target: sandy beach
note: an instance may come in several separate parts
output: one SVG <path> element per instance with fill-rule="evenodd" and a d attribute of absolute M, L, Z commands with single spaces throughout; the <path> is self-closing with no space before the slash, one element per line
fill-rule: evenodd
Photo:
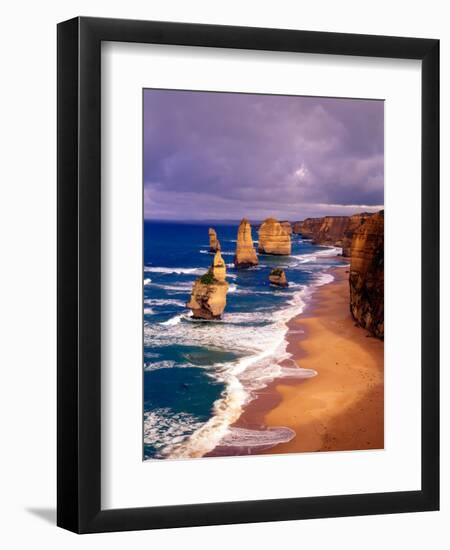
<path fill-rule="evenodd" d="M 318 376 L 302 381 L 276 381 L 262 392 L 244 411 L 236 426 L 252 428 L 286 426 L 295 431 L 296 436 L 290 441 L 262 452 L 273 454 L 299 452 L 379 449 L 384 447 L 384 347 L 383 342 L 368 335 L 367 331 L 356 326 L 349 312 L 348 268 L 337 268 L 332 272 L 336 280 L 317 289 L 309 308 L 290 322 L 288 335 L 289 349 L 299 367 L 317 370 Z"/>

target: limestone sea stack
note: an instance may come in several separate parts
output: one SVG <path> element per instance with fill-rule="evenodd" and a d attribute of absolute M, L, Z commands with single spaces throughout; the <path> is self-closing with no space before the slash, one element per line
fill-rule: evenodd
<path fill-rule="evenodd" d="M 185 306 L 192 310 L 193 318 L 209 320 L 220 319 L 225 308 L 226 304 L 226 296 L 228 289 L 228 284 L 226 281 L 226 266 L 219 249 L 215 254 L 211 268 L 201 277 L 197 278 L 194 283 L 190 300 Z"/>
<path fill-rule="evenodd" d="M 245 217 L 240 223 L 238 230 L 236 250 L 234 260 L 235 267 L 238 269 L 246 268 L 254 266 L 258 264 L 258 258 L 253 244 L 252 231 L 251 226 L 248 220 Z"/>
<path fill-rule="evenodd" d="M 214 253 L 221 249 L 220 243 L 217 237 L 217 233 L 216 232 L 213 228 L 209 228 L 208 230 L 210 247 L 210 253 Z"/>
<path fill-rule="evenodd" d="M 262 224 L 259 229 L 259 235 L 258 252 L 263 254 L 284 255 L 291 255 L 291 237 L 282 226 L 279 221 L 274 218 L 267 218 Z"/>
<path fill-rule="evenodd" d="M 273 269 L 272 269 L 269 276 L 269 280 L 270 284 L 281 287 L 286 287 L 288 286 L 288 282 L 284 270 L 280 268 L 275 268 Z"/>
<path fill-rule="evenodd" d="M 358 325 L 366 329 L 378 338 L 384 338 L 384 210 L 366 218 L 353 234 L 351 249 L 351 261 L 349 281 L 350 289 L 350 311 Z"/>
<path fill-rule="evenodd" d="M 292 226 L 290 222 L 288 221 L 280 221 L 281 226 L 283 227 L 287 234 L 291 235 L 292 233 Z"/>

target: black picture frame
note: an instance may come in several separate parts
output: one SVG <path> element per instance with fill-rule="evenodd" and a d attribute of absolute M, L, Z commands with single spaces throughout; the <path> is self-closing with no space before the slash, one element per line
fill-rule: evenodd
<path fill-rule="evenodd" d="M 78 17 L 59 24 L 57 29 L 58 51 L 58 124 L 57 131 L 58 153 L 58 288 L 57 465 L 57 525 L 75 532 L 85 533 L 240 523 L 438 510 L 439 504 L 439 40 L 425 39 L 163 22 Z M 413 491 L 232 502 L 101 510 L 101 362 L 101 263 L 100 259 L 101 165 L 100 131 L 101 123 L 101 68 L 100 53 L 102 41 L 145 43 L 392 58 L 418 59 L 422 61 L 422 231 L 421 410 L 421 490 Z"/>

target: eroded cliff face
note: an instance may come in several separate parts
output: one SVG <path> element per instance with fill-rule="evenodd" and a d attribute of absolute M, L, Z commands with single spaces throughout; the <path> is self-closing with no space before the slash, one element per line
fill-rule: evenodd
<path fill-rule="evenodd" d="M 322 245 L 343 247 L 343 256 L 350 256 L 350 251 L 353 234 L 360 225 L 373 214 L 369 213 L 361 213 L 350 216 L 327 216 L 320 218 L 308 218 L 303 221 L 295 222 L 293 229 L 294 233 L 300 234 L 305 238 L 312 239 L 313 243 Z"/>
<path fill-rule="evenodd" d="M 365 222 L 366 219 L 373 215 L 373 214 L 365 212 L 363 213 L 357 214 L 350 216 L 348 225 L 341 242 L 342 250 L 343 250 L 342 255 L 346 257 L 350 257 L 351 253 L 351 247 L 353 235 L 360 225 Z"/>
<path fill-rule="evenodd" d="M 215 254 L 212 265 L 206 274 L 196 279 L 194 283 L 190 300 L 185 306 L 192 310 L 194 318 L 207 320 L 220 319 L 225 308 L 226 304 L 226 296 L 228 289 L 228 284 L 226 281 L 226 265 L 219 250 Z"/>
<path fill-rule="evenodd" d="M 307 218 L 302 221 L 295 222 L 293 228 L 293 232 L 297 234 L 301 234 L 305 238 L 314 239 L 314 237 L 317 233 L 323 221 L 323 218 Z"/>
<path fill-rule="evenodd" d="M 316 244 L 321 244 L 331 246 L 342 246 L 342 240 L 350 222 L 350 218 L 347 216 L 327 216 L 323 218 L 322 223 L 313 238 L 313 239 Z"/>
<path fill-rule="evenodd" d="M 294 225 L 294 232 L 302 235 L 303 237 L 312 239 L 315 244 L 322 244 L 332 246 L 342 246 L 342 240 L 350 222 L 350 218 L 347 216 L 326 216 L 321 218 L 308 218 L 301 222 L 296 222 Z"/>
<path fill-rule="evenodd" d="M 214 253 L 219 250 L 220 251 L 221 249 L 219 240 L 218 240 L 216 231 L 212 228 L 209 228 L 208 230 L 210 246 L 210 252 Z"/>
<path fill-rule="evenodd" d="M 257 255 L 253 244 L 252 231 L 251 226 L 248 220 L 244 218 L 240 223 L 238 230 L 236 250 L 234 260 L 235 267 L 239 269 L 246 268 L 257 265 L 258 261 Z"/>
<path fill-rule="evenodd" d="M 281 225 L 279 221 L 273 218 L 267 218 L 262 224 L 259 229 L 259 235 L 258 252 L 265 254 L 282 255 L 291 255 L 291 240 L 290 236 Z"/>
<path fill-rule="evenodd" d="M 301 232 L 301 227 L 303 223 L 303 221 L 296 221 L 292 223 L 292 233 L 295 234 L 300 234 Z"/>
<path fill-rule="evenodd" d="M 353 235 L 351 247 L 351 263 L 349 279 L 350 291 L 350 310 L 353 317 L 360 326 L 368 330 L 374 335 L 380 338 L 384 338 L 384 210 L 367 218 L 358 226 Z"/>

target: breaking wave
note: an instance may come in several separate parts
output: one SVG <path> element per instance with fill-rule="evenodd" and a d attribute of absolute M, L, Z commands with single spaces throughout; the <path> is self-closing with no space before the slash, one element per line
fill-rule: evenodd
<path fill-rule="evenodd" d="M 291 429 L 283 426 L 261 430 L 230 427 L 238 420 L 244 408 L 259 392 L 276 378 L 305 379 L 317 376 L 316 371 L 299 367 L 287 350 L 288 321 L 303 312 L 315 288 L 332 282 L 334 278 L 327 270 L 341 250 L 336 247 L 325 247 L 306 254 L 295 254 L 286 258 L 276 258 L 277 266 L 308 274 L 308 283 L 290 281 L 287 289 L 270 289 L 266 286 L 245 286 L 236 281 L 237 274 L 228 272 L 226 276 L 234 280 L 229 284 L 228 293 L 242 295 L 248 300 L 255 296 L 255 306 L 249 311 L 235 311 L 230 307 L 219 321 L 196 321 L 185 308 L 185 302 L 177 298 L 177 294 L 189 294 L 192 288 L 192 280 L 172 278 L 166 285 L 159 278 L 151 287 L 163 292 L 163 297 L 145 299 L 145 304 L 149 310 L 166 306 L 183 308 L 182 312 L 170 311 L 170 317 L 162 322 L 150 322 L 144 318 L 144 346 L 155 351 L 183 346 L 218 352 L 234 356 L 221 361 L 216 359 L 201 367 L 210 377 L 224 386 L 223 392 L 214 403 L 211 417 L 205 422 L 199 422 L 197 418 L 186 413 L 177 413 L 166 407 L 146 412 L 144 418 L 144 443 L 156 449 L 156 457 L 180 459 L 204 456 L 217 447 L 268 448 L 290 440 L 296 435 Z M 145 271 L 151 273 L 196 276 L 205 273 L 206 268 L 160 267 L 146 266 Z M 144 364 L 145 371 L 195 366 L 188 361 L 180 363 L 172 359 L 162 359 Z M 260 274 L 274 265 L 274 258 L 268 257 L 254 269 Z M 271 300 L 276 298 L 283 304 L 276 308 Z M 232 256 L 234 252 L 222 252 L 222 256 Z M 209 254 L 208 250 L 201 248 L 200 254 Z M 146 277 L 144 284 L 150 284 L 151 280 Z"/>

